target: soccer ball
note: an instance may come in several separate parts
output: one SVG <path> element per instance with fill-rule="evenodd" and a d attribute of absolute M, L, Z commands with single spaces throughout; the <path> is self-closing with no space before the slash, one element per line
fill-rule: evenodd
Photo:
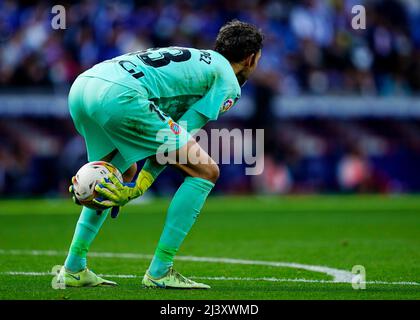
<path fill-rule="evenodd" d="M 73 186 L 74 195 L 81 205 L 85 206 L 92 209 L 99 210 L 103 210 L 107 208 L 96 204 L 92 200 L 98 197 L 98 195 L 95 189 L 96 184 L 100 182 L 103 178 L 107 178 L 110 173 L 112 173 L 122 182 L 123 180 L 122 175 L 118 169 L 113 165 L 107 162 L 103 161 L 94 161 L 86 164 L 81 167 L 73 178 L 72 182 Z"/>

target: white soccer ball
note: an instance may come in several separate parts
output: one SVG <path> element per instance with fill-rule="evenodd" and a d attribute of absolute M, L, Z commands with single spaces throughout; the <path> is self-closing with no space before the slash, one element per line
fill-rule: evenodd
<path fill-rule="evenodd" d="M 107 178 L 112 172 L 122 183 L 123 180 L 122 175 L 118 169 L 113 165 L 107 162 L 103 161 L 93 161 L 95 162 L 90 162 L 82 166 L 78 171 L 74 177 L 72 182 L 73 186 L 74 194 L 77 200 L 84 206 L 97 210 L 101 210 L 106 209 L 92 202 L 94 198 L 98 197 L 95 187 L 103 178 Z"/>

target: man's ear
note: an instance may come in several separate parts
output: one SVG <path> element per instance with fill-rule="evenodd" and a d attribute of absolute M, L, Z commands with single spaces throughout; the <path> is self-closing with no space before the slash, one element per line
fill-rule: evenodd
<path fill-rule="evenodd" d="M 246 58 L 245 57 L 244 64 L 246 67 L 250 67 L 254 65 L 256 58 L 256 54 L 254 54 L 256 53 L 252 54 Z"/>

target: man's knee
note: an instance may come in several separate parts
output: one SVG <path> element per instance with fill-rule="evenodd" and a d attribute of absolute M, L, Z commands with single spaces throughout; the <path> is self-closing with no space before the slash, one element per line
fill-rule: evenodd
<path fill-rule="evenodd" d="M 220 170 L 218 165 L 216 164 L 208 164 L 210 165 L 203 166 L 203 169 L 199 177 L 207 180 L 213 183 L 216 183 L 220 175 Z"/>
<path fill-rule="evenodd" d="M 124 182 L 131 182 L 133 179 L 137 171 L 137 165 L 135 162 L 134 164 L 130 166 L 130 168 L 126 170 L 123 174 L 123 178 Z"/>

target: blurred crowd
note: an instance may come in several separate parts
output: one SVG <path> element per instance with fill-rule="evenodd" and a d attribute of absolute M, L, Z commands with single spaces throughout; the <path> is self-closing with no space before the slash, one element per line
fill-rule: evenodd
<path fill-rule="evenodd" d="M 303 119 L 299 120 L 278 120 L 273 127 L 273 137 L 265 136 L 264 172 L 260 175 L 252 176 L 245 175 L 246 164 L 221 164 L 221 175 L 215 190 L 216 194 L 235 194 L 256 193 L 269 194 L 330 192 L 366 192 L 395 193 L 420 191 L 420 171 L 418 167 L 420 160 L 420 120 L 372 119 L 346 120 L 320 119 Z M 65 195 L 71 178 L 86 161 L 86 151 L 82 138 L 75 132 L 71 119 L 59 118 L 36 119 L 30 118 L 0 119 L 0 196 L 34 196 L 45 195 L 50 196 Z M 151 191 L 160 195 L 172 194 L 177 189 L 183 177 L 177 171 L 170 169 L 160 176 Z M 207 128 L 236 128 L 239 123 L 223 120 L 212 124 Z"/>
<path fill-rule="evenodd" d="M 218 30 L 226 21 L 236 18 L 245 20 L 259 25 L 266 35 L 264 52 L 257 81 L 265 83 L 281 94 L 288 95 L 303 94 L 348 93 L 390 95 L 409 95 L 420 90 L 420 2 L 416 0 L 283 0 L 184 0 L 176 1 L 154 0 L 135 1 L 111 0 L 59 1 L 66 8 L 66 29 L 53 30 L 51 26 L 53 1 L 30 1 L 2 0 L 0 4 L 0 83 L 2 87 L 47 86 L 51 88 L 66 88 L 79 73 L 98 62 L 127 52 L 146 48 L 172 45 L 211 48 Z M 352 30 L 351 23 L 353 18 L 352 7 L 361 4 L 366 7 L 366 30 Z"/>
<path fill-rule="evenodd" d="M 72 82 L 78 74 L 100 61 L 128 52 L 147 48 L 172 45 L 211 48 L 219 28 L 227 21 L 237 18 L 260 25 L 266 38 L 260 65 L 252 80 L 245 86 L 243 92 L 258 109 L 241 118 L 224 118 L 209 127 L 265 128 L 265 170 L 261 176 L 245 176 L 242 165 L 221 165 L 221 179 L 216 187 L 215 193 L 265 193 L 272 194 L 310 192 L 405 192 L 420 191 L 420 171 L 416 168 L 420 160 L 420 119 L 348 119 L 318 118 L 274 119 L 275 96 L 319 95 L 414 96 L 420 92 L 420 0 L 307 0 L 291 1 L 258 0 L 104 1 L 94 0 L 58 2 L 66 8 L 66 29 L 54 30 L 51 25 L 53 2 L 4 0 L 0 4 L 0 94 L 45 92 L 66 94 Z M 45 116 L 6 117 L 0 114 L 0 196 L 56 195 L 65 193 L 71 176 L 86 160 L 86 152 L 82 138 L 76 132 L 70 119 Z M 165 194 L 175 191 L 183 177 L 172 171 L 159 178 L 151 192 Z M 366 30 L 351 29 L 352 6 L 363 4 L 366 9 Z"/>

